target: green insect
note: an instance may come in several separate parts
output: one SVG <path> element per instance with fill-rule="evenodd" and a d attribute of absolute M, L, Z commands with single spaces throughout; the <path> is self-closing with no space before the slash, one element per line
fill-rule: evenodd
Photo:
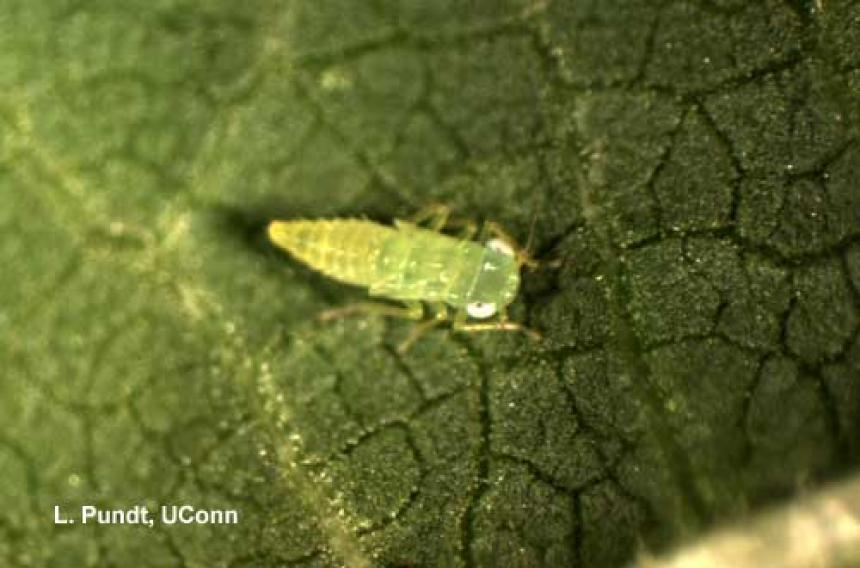
<path fill-rule="evenodd" d="M 492 235 L 485 243 L 472 240 L 477 230 L 475 223 L 466 222 L 460 239 L 440 232 L 448 224 L 450 209 L 435 204 L 409 222 L 396 220 L 393 227 L 361 219 L 274 221 L 269 224 L 268 235 L 272 242 L 312 268 L 331 278 L 350 284 L 367 288 L 371 297 L 393 300 L 402 304 L 365 303 L 324 312 L 321 317 L 326 320 L 357 312 L 375 313 L 418 320 L 425 318 L 424 302 L 433 307 L 432 317 L 415 327 L 398 349 L 404 353 L 426 330 L 450 320 L 455 331 L 522 331 L 536 339 L 538 333 L 508 319 L 506 308 L 515 298 L 520 285 L 520 268 L 524 265 L 532 266 L 536 263 L 496 223 L 484 223 L 481 241 Z M 429 229 L 418 225 L 430 220 Z"/>

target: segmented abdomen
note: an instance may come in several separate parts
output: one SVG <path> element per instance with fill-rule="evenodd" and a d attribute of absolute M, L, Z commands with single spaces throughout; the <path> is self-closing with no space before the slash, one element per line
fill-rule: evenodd
<path fill-rule="evenodd" d="M 376 270 L 378 257 L 385 241 L 397 233 L 393 228 L 364 220 L 352 219 L 341 220 L 295 221 L 275 221 L 269 225 L 269 235 L 272 241 L 306 264 L 328 276 L 348 283 L 369 287 L 379 280 Z"/>

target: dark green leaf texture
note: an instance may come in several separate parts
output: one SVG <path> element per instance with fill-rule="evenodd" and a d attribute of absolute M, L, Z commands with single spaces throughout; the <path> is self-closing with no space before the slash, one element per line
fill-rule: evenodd
<path fill-rule="evenodd" d="M 618 566 L 642 550 L 657 550 L 848 470 L 860 462 L 860 8 L 850 0 L 794 1 L 369 1 L 5 0 L 0 15 L 0 367 L 0 562 L 13 565 L 358 566 Z M 528 275 L 513 313 L 548 337 L 538 346 L 516 336 L 431 334 L 403 358 L 392 349 L 409 326 L 372 318 L 316 325 L 317 311 L 362 297 L 360 293 L 327 281 L 267 247 L 261 231 L 266 219 L 366 214 L 387 221 L 434 201 L 449 202 L 462 216 L 497 219 L 524 240 L 534 213 L 539 255 L 564 262 Z M 121 507 L 162 502 L 242 510 L 239 526 L 53 526 L 53 505 Z"/>

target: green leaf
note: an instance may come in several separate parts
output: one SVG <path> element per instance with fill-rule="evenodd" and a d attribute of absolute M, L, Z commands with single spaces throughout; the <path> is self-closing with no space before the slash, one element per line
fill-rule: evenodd
<path fill-rule="evenodd" d="M 619 566 L 643 549 L 658 550 L 856 467 L 860 461 L 860 50 L 860 10 L 850 1 L 674 2 L 212 1 L 6 0 L 0 18 L 0 492 L 0 560 L 8 565 Z M 410 325 L 371 317 L 318 325 L 318 311 L 361 298 L 363 293 L 326 280 L 269 247 L 261 230 L 269 219 L 368 215 L 386 222 L 441 200 L 464 217 L 497 220 L 525 242 L 534 215 L 538 256 L 562 261 L 527 274 L 513 314 L 547 336 L 539 345 L 515 335 L 430 333 L 403 358 L 393 349 Z M 240 510 L 238 525 L 54 526 L 55 504 L 71 516 L 85 504 L 114 509 L 174 505 Z"/>

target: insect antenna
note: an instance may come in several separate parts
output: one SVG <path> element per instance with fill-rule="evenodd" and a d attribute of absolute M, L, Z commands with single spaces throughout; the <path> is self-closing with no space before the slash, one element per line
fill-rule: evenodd
<path fill-rule="evenodd" d="M 533 251 L 532 248 L 534 244 L 534 236 L 538 212 L 537 207 L 533 212 L 531 218 L 529 228 L 528 236 L 525 244 L 524 249 L 529 258 L 531 256 Z"/>
<path fill-rule="evenodd" d="M 539 268 L 540 264 L 533 256 L 534 237 L 535 233 L 536 223 L 542 200 L 539 195 L 534 205 L 529 227 L 528 237 L 524 246 L 518 253 L 519 263 L 531 269 L 535 269 Z"/>

